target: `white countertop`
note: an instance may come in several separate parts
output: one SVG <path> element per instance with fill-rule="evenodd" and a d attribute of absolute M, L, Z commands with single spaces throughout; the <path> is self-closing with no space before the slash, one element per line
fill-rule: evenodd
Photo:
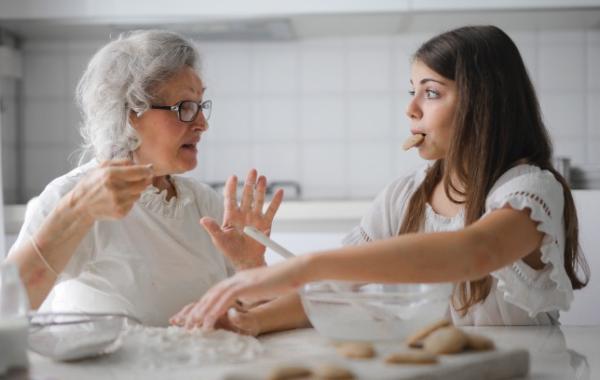
<path fill-rule="evenodd" d="M 319 335 L 312 329 L 301 329 L 267 335 L 260 338 L 266 350 L 264 356 L 250 363 L 221 365 L 212 365 L 200 368 L 183 368 L 176 370 L 127 370 L 108 364 L 106 357 L 69 363 L 54 362 L 30 352 L 30 371 L 12 372 L 8 379 L 144 379 L 224 379 L 263 378 L 259 374 L 281 362 L 312 363 L 333 358 L 339 363 L 340 359 L 335 353 L 330 341 Z M 530 375 L 524 379 L 549 380 L 561 380 L 570 379 L 587 380 L 600 378 L 600 326 L 578 327 L 571 326 L 553 327 L 493 327 L 465 328 L 492 337 L 501 351 L 516 348 L 527 348 L 530 354 Z M 379 362 L 354 360 L 345 364 L 360 371 L 361 366 L 370 366 L 369 379 L 377 379 L 377 366 L 381 365 L 381 371 L 390 371 L 381 360 Z M 119 355 L 118 351 L 110 355 Z"/>
<path fill-rule="evenodd" d="M 277 227 L 287 230 L 293 226 L 300 227 L 301 231 L 303 226 L 310 226 L 310 230 L 316 231 L 323 227 L 326 232 L 331 229 L 326 226 L 333 224 L 337 225 L 336 229 L 341 231 L 341 227 L 354 226 L 367 211 L 373 199 L 355 200 L 331 200 L 283 201 L 275 219 L 274 231 Z M 14 204 L 5 206 L 4 214 L 7 233 L 12 234 L 18 233 L 24 217 L 26 205 Z M 600 203 L 600 190 L 574 190 L 573 192 L 576 203 L 581 207 L 583 205 Z"/>

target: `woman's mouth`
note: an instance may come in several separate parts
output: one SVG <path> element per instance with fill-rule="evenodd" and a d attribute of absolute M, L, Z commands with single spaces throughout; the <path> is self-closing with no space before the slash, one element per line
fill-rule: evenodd
<path fill-rule="evenodd" d="M 197 152 L 196 144 L 183 144 L 181 147 L 182 149 L 190 151 Z"/>

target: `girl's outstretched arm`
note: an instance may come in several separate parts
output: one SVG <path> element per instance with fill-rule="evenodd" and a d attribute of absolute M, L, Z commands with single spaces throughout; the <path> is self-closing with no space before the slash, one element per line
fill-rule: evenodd
<path fill-rule="evenodd" d="M 300 256 L 270 267 L 242 271 L 213 287 L 194 305 L 175 315 L 174 319 L 183 321 L 187 327 L 202 325 L 209 328 L 239 299 L 253 301 L 290 292 L 307 282 L 325 280 L 342 280 L 372 282 L 410 282 L 414 283 L 457 282 L 478 279 L 536 251 L 542 242 L 543 233 L 537 230 L 537 223 L 530 219 L 528 210 L 519 211 L 507 208 L 494 211 L 484 218 L 461 230 L 452 232 L 424 233 L 409 234 L 354 247 L 347 247 Z"/>
<path fill-rule="evenodd" d="M 539 248 L 544 234 L 537 230 L 537 223 L 530 219 L 528 210 L 521 211 L 505 208 L 493 212 L 475 223 L 459 231 L 431 233 L 427 234 L 420 233 L 408 234 L 359 246 L 351 247 L 315 254 L 310 269 L 309 281 L 326 279 L 374 282 L 457 282 L 478 279 L 526 256 Z"/>

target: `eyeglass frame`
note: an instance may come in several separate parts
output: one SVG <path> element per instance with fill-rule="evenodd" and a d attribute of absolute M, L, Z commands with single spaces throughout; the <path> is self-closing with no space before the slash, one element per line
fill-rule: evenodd
<path fill-rule="evenodd" d="M 200 112 L 202 112 L 205 108 L 208 104 L 209 115 L 204 120 L 209 120 L 212 113 L 212 100 L 206 100 L 199 102 L 194 101 L 190 100 L 182 100 L 174 105 L 151 105 L 150 107 L 151 109 L 166 110 L 172 111 L 177 113 L 178 120 L 182 122 L 189 123 L 194 122 L 197 118 Z M 182 104 L 187 102 L 194 103 L 198 105 L 198 110 L 192 119 L 188 121 L 181 120 L 181 112 L 180 112 Z"/>

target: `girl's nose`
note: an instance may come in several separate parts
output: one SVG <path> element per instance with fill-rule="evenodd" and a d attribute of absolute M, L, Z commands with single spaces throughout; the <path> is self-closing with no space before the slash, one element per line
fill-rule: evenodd
<path fill-rule="evenodd" d="M 422 112 L 416 101 L 417 100 L 414 96 L 409 102 L 406 109 L 406 114 L 409 118 L 410 119 L 420 119 L 422 116 Z"/>

